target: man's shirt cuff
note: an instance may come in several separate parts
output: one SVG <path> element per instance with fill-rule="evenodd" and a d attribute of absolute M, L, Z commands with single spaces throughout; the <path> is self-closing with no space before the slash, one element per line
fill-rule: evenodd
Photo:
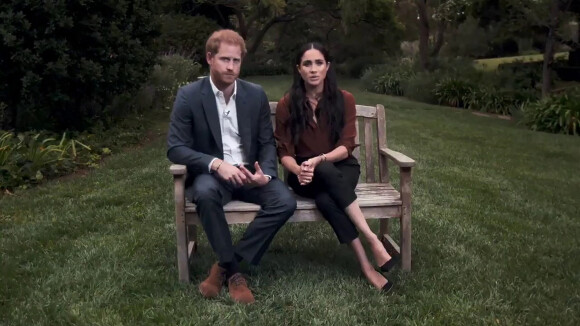
<path fill-rule="evenodd" d="M 211 173 L 212 173 L 211 167 L 214 161 L 218 159 L 219 158 L 215 158 L 211 160 L 208 166 L 208 172 Z"/>

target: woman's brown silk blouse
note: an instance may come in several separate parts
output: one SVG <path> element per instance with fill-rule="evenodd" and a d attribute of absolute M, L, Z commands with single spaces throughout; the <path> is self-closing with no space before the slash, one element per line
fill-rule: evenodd
<path fill-rule="evenodd" d="M 336 144 L 332 144 L 330 140 L 330 127 L 326 120 L 322 115 L 317 124 L 314 120 L 312 110 L 308 118 L 308 123 L 296 146 L 292 141 L 290 113 L 290 99 L 288 94 L 278 101 L 276 112 L 276 126 L 274 135 L 277 141 L 277 150 L 279 158 L 289 156 L 303 158 L 307 158 L 319 155 L 323 153 L 327 153 L 342 145 L 346 147 L 349 157 L 357 144 L 355 144 L 356 130 L 356 113 L 355 100 L 352 94 L 341 89 L 344 99 L 345 108 L 344 125 L 340 138 Z"/>

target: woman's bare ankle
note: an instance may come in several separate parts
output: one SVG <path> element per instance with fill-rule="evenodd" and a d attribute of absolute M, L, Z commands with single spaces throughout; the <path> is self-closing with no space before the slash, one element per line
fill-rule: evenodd
<path fill-rule="evenodd" d="M 374 258 L 375 261 L 378 266 L 381 266 L 387 262 L 392 258 L 386 250 L 380 241 L 379 240 L 378 244 L 373 243 L 372 245 L 371 243 L 371 250 L 373 254 Z"/>

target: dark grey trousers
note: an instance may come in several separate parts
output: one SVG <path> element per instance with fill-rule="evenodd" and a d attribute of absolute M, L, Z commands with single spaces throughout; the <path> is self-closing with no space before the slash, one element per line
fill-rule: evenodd
<path fill-rule="evenodd" d="M 275 178 L 262 187 L 250 188 L 234 188 L 210 174 L 203 174 L 196 177 L 192 185 L 187 191 L 187 197 L 195 204 L 205 232 L 214 251 L 218 255 L 220 265 L 227 268 L 230 264 L 236 264 L 236 255 L 255 265 L 258 264 L 274 237 L 281 227 L 293 214 L 296 208 L 296 201 L 287 187 L 281 180 Z M 230 231 L 224 213 L 223 206 L 234 199 L 257 204 L 262 207 L 254 219 L 248 226 L 241 240 L 234 246 L 232 242 Z"/>

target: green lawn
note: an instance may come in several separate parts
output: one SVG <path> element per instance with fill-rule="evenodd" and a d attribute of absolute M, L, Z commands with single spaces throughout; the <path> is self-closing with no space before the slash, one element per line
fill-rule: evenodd
<path fill-rule="evenodd" d="M 532 55 L 527 55 L 508 57 L 495 58 L 474 60 L 474 62 L 477 68 L 483 70 L 496 70 L 499 65 L 505 63 L 516 62 L 514 61 L 532 62 L 543 61 L 543 54 L 536 54 Z M 568 52 L 560 52 L 555 54 L 555 58 L 566 59 L 568 58 Z"/>
<path fill-rule="evenodd" d="M 103 166 L 82 177 L 53 181 L 40 187 L 0 198 L 0 325 L 296 325 L 317 324 L 340 325 L 374 324 L 381 325 L 580 325 L 580 173 L 580 138 L 529 131 L 509 121 L 475 116 L 466 111 L 418 103 L 399 98 L 361 92 L 356 80 L 343 80 L 342 86 L 352 92 L 360 104 L 383 103 L 387 108 L 389 146 L 417 160 L 413 178 L 413 271 L 407 274 L 397 271 L 389 278 L 397 284 L 391 296 L 383 296 L 365 282 L 348 247 L 339 246 L 327 223 L 289 224 L 281 230 L 259 268 L 245 267 L 258 303 L 248 307 L 233 304 L 225 291 L 217 300 L 203 300 L 196 287 L 215 258 L 203 235 L 190 285 L 181 285 L 177 280 L 171 179 L 165 154 L 165 121 L 160 121 L 154 132 L 162 135 L 150 144 L 111 156 Z M 289 76 L 250 78 L 264 85 L 271 100 L 278 100 L 289 85 Z M 233 227 L 234 237 L 239 237 L 244 227 Z"/>

